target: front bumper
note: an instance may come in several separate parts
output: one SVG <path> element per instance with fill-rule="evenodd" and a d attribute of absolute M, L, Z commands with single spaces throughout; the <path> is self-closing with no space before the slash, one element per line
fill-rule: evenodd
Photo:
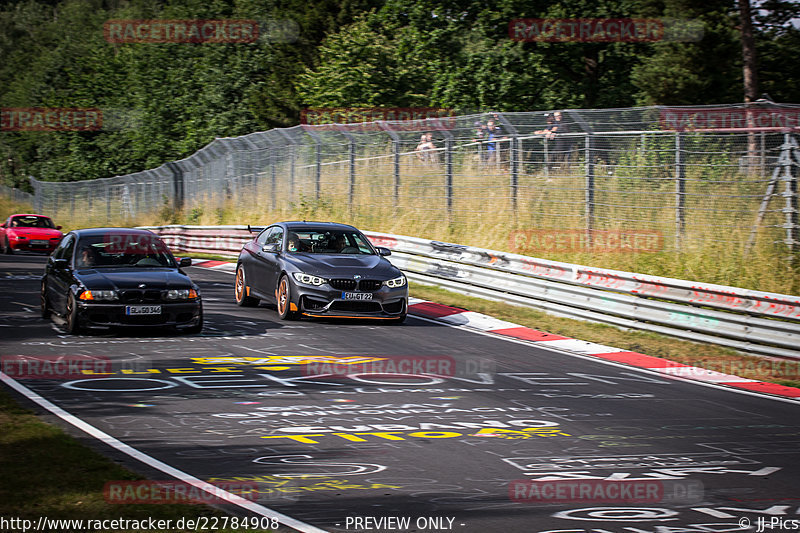
<path fill-rule="evenodd" d="M 9 247 L 16 251 L 25 251 L 50 253 L 58 246 L 59 241 L 28 239 L 9 239 Z"/>
<path fill-rule="evenodd" d="M 360 318 L 391 319 L 403 316 L 407 313 L 408 303 L 408 287 L 391 288 L 383 286 L 376 290 L 354 290 L 350 291 L 336 289 L 326 284 L 318 287 L 294 283 L 293 297 L 291 302 L 299 312 L 306 316 L 315 317 Z M 346 298 L 345 294 L 361 296 Z"/>
<path fill-rule="evenodd" d="M 200 299 L 188 302 L 161 302 L 147 305 L 161 305 L 161 313 L 157 314 L 135 315 L 126 314 L 126 308 L 130 305 L 143 305 L 141 304 L 127 304 L 116 302 L 77 302 L 78 321 L 86 327 L 125 327 L 192 326 L 198 324 L 202 318 L 202 305 Z"/>

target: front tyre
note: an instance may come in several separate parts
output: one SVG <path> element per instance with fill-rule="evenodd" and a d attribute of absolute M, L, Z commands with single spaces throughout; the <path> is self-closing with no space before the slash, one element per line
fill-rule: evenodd
<path fill-rule="evenodd" d="M 77 305 L 75 301 L 75 296 L 70 292 L 68 297 L 65 315 L 65 329 L 67 333 L 72 335 L 80 333 L 81 329 L 78 318 L 78 312 Z"/>
<path fill-rule="evenodd" d="M 4 242 L 3 249 L 4 253 L 10 255 L 14 253 L 14 251 L 11 246 L 7 236 L 4 238 Z"/>
<path fill-rule="evenodd" d="M 49 318 L 51 313 L 49 309 L 47 304 L 46 283 L 43 281 L 41 285 L 40 296 L 40 313 L 42 318 L 45 319 Z"/>
<path fill-rule="evenodd" d="M 402 325 L 406 318 L 406 313 L 403 313 L 403 314 L 394 319 L 390 320 L 389 323 L 391 325 Z"/>
<path fill-rule="evenodd" d="M 299 314 L 295 311 L 291 311 L 291 286 L 287 275 L 283 275 L 280 279 L 277 291 L 277 307 L 279 318 L 282 320 L 295 320 Z"/>
<path fill-rule="evenodd" d="M 258 298 L 247 296 L 246 292 L 247 288 L 244 268 L 241 264 L 237 266 L 235 285 L 235 299 L 238 306 L 247 307 L 254 307 L 258 305 L 260 301 Z"/>

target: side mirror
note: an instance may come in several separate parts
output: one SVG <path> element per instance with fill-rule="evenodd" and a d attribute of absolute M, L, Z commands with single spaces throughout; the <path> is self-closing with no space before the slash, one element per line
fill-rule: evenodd
<path fill-rule="evenodd" d="M 179 267 L 181 268 L 186 267 L 190 267 L 192 264 L 192 259 L 188 257 L 184 257 L 179 260 Z"/>
<path fill-rule="evenodd" d="M 7 227 L 7 223 L 5 222 L 3 222 L 1 226 L 0 224 L 0 228 L 5 228 Z"/>
<path fill-rule="evenodd" d="M 262 252 L 271 253 L 278 253 L 280 250 L 280 243 L 271 243 L 273 244 L 268 244 L 262 247 Z"/>
<path fill-rule="evenodd" d="M 376 251 L 378 252 L 378 255 L 386 257 L 391 255 L 391 250 L 385 247 L 376 247 Z"/>
<path fill-rule="evenodd" d="M 54 228 L 57 230 L 61 230 L 62 228 L 62 226 L 60 225 L 58 225 Z"/>
<path fill-rule="evenodd" d="M 68 269 L 69 263 L 67 259 L 66 259 L 60 258 L 62 259 L 54 259 L 53 262 L 53 268 L 57 270 L 64 270 Z"/>

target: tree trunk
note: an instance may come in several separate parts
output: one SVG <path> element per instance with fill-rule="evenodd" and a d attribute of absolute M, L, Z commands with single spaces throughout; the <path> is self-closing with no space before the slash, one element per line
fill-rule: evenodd
<path fill-rule="evenodd" d="M 750 0 L 738 0 L 740 14 L 742 43 L 743 62 L 744 92 L 745 102 L 748 103 L 754 102 L 758 97 L 758 89 L 757 62 L 752 20 L 750 4 Z"/>
<path fill-rule="evenodd" d="M 744 99 L 748 115 L 748 127 L 754 126 L 752 119 L 749 115 L 749 107 L 758 97 L 757 61 L 751 11 L 750 0 L 738 0 L 740 16 L 742 45 L 744 94 Z M 748 132 L 747 167 L 750 173 L 758 169 L 758 154 L 757 139 L 754 132 Z"/>

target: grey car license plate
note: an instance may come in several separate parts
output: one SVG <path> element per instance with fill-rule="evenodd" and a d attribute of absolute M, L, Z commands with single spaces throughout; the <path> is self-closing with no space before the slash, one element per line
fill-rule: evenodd
<path fill-rule="evenodd" d="M 341 297 L 345 300 L 373 300 L 373 293 L 363 293 L 343 292 Z"/>
<path fill-rule="evenodd" d="M 126 306 L 126 315 L 154 315 L 161 314 L 161 305 L 139 305 L 137 306 Z"/>

